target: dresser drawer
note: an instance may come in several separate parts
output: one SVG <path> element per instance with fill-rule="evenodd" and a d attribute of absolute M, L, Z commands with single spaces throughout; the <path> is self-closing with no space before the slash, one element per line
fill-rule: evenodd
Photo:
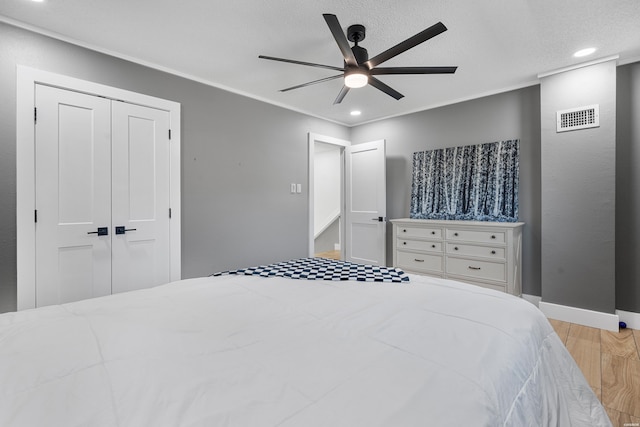
<path fill-rule="evenodd" d="M 403 218 L 393 220 L 393 264 L 409 273 L 439 277 L 471 283 L 481 286 L 517 295 L 521 295 L 521 248 L 523 223 L 417 219 Z"/>
<path fill-rule="evenodd" d="M 442 242 L 432 241 L 408 240 L 402 239 L 398 239 L 397 246 L 399 250 L 405 249 L 432 252 L 437 252 L 441 253 L 443 250 Z"/>
<path fill-rule="evenodd" d="M 494 247 L 486 246 L 470 245 L 455 243 L 447 243 L 446 248 L 447 253 L 462 256 L 470 256 L 490 258 L 498 260 L 505 260 L 506 251 L 504 247 Z"/>
<path fill-rule="evenodd" d="M 442 229 L 433 227 L 423 227 L 407 226 L 397 225 L 397 238 L 421 238 L 442 239 Z"/>
<path fill-rule="evenodd" d="M 443 272 L 443 256 L 441 255 L 405 252 L 398 250 L 397 253 L 397 261 L 398 267 L 403 268 L 403 267 L 411 270 L 426 271 Z"/>
<path fill-rule="evenodd" d="M 448 256 L 446 263 L 446 273 L 449 275 L 455 275 L 473 278 L 504 282 L 506 281 L 506 267 L 504 263 L 485 261 L 470 260 L 463 258 L 457 258 Z"/>
<path fill-rule="evenodd" d="M 453 228 L 446 228 L 446 239 L 452 241 L 464 241 L 495 244 L 504 244 L 506 240 L 505 232 L 501 230 L 492 231 L 459 229 Z"/>

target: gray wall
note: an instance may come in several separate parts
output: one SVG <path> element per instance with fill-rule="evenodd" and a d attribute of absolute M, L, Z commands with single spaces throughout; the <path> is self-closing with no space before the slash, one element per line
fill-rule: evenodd
<path fill-rule="evenodd" d="M 526 223 L 523 238 L 523 293 L 541 296 L 540 279 L 540 103 L 539 85 L 526 88 L 368 124 L 353 128 L 351 138 L 353 144 L 386 138 L 387 162 L 387 217 L 392 218 L 408 218 L 410 201 L 412 157 L 413 152 L 431 149 L 491 142 L 518 138 L 521 142 L 519 201 L 519 220 Z M 389 226 L 387 259 L 391 261 L 391 230 Z"/>
<path fill-rule="evenodd" d="M 411 170 L 411 155 L 414 151 L 515 138 L 521 139 L 520 219 L 525 223 L 523 257 L 523 292 L 541 296 L 541 209 L 540 86 L 535 86 L 361 126 L 350 129 L 272 106 L 38 35 L 0 23 L 0 201 L 0 312 L 15 309 L 16 288 L 15 173 L 15 100 L 16 63 L 176 101 L 182 104 L 182 137 L 183 277 L 193 277 L 219 270 L 307 255 L 307 200 L 305 187 L 302 195 L 290 195 L 290 182 L 307 183 L 307 152 L 306 133 L 310 131 L 356 142 L 387 139 L 387 211 L 390 218 L 408 217 Z M 616 308 L 640 313 L 640 167 L 640 63 L 618 67 L 616 182 Z M 573 299 L 566 302 L 575 306 Z"/>
<path fill-rule="evenodd" d="M 616 80 L 615 60 L 548 76 L 541 80 L 542 204 L 542 301 L 609 313 L 615 312 L 615 212 Z M 556 111 L 585 106 L 599 103 L 600 127 L 556 133 Z"/>
<path fill-rule="evenodd" d="M 617 91 L 616 164 L 616 262 L 615 266 L 616 276 L 616 309 L 640 313 L 640 62 L 619 67 L 617 73 Z"/>
<path fill-rule="evenodd" d="M 308 205 L 306 183 L 301 194 L 290 194 L 290 182 L 307 183 L 307 131 L 349 139 L 349 128 L 287 110 L 29 32 L 0 23 L 0 185 L 0 312 L 16 310 L 16 166 L 15 162 L 16 114 L 16 65 L 19 64 L 175 101 L 182 103 L 182 273 L 184 278 L 210 274 L 220 270 L 299 257 L 308 255 Z"/>

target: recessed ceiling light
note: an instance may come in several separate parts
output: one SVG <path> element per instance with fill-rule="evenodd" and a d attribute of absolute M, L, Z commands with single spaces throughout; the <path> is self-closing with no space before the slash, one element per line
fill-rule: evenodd
<path fill-rule="evenodd" d="M 45 1 L 43 0 L 32 0 L 32 2 L 37 2 L 40 3 Z"/>
<path fill-rule="evenodd" d="M 591 47 L 589 48 L 582 49 L 574 53 L 573 57 L 582 57 L 587 56 L 593 54 L 596 50 L 596 48 Z"/>
<path fill-rule="evenodd" d="M 353 110 L 355 111 L 351 111 L 350 114 L 353 116 L 357 116 L 361 115 L 361 111 L 357 110 Z"/>

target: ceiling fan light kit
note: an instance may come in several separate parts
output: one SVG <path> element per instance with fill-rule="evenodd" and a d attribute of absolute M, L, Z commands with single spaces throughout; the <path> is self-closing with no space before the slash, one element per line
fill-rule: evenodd
<path fill-rule="evenodd" d="M 322 14 L 344 58 L 344 64 L 343 68 L 331 66 L 268 56 L 260 55 L 259 58 L 263 59 L 340 71 L 342 74 L 331 76 L 280 90 L 284 92 L 344 77 L 344 85 L 334 102 L 335 105 L 342 101 L 351 88 L 360 88 L 368 84 L 398 100 L 404 96 L 375 77 L 375 75 L 422 74 L 452 74 L 456 72 L 457 66 L 433 67 L 399 67 L 377 68 L 382 63 L 444 32 L 448 29 L 440 22 L 428 28 L 370 59 L 366 49 L 357 44 L 365 39 L 366 31 L 365 26 L 357 24 L 348 27 L 346 37 L 336 16 L 332 14 Z M 349 46 L 349 41 L 353 42 L 354 46 Z"/>
<path fill-rule="evenodd" d="M 360 88 L 366 86 L 368 83 L 368 74 L 364 73 L 359 70 L 355 70 L 350 72 L 345 72 L 344 81 L 344 85 L 350 88 Z"/>

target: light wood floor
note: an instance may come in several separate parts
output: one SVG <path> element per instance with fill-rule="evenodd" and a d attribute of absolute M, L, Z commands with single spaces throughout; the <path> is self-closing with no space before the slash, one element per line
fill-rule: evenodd
<path fill-rule="evenodd" d="M 618 333 L 602 330 L 550 319 L 552 325 L 582 371 L 594 391 L 606 409 L 614 427 L 633 426 L 640 426 L 640 330 L 623 329 Z"/>
<path fill-rule="evenodd" d="M 330 251 L 318 253 L 315 254 L 315 257 L 325 258 L 337 260 L 340 260 L 340 251 L 338 250 L 333 250 L 335 251 Z"/>

